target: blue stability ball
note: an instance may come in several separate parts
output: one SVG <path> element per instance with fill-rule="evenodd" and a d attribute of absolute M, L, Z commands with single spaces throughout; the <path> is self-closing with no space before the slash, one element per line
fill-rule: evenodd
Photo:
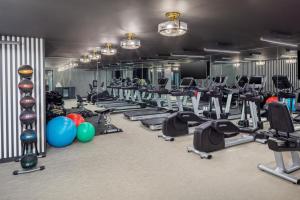
<path fill-rule="evenodd" d="M 70 145 L 74 140 L 76 136 L 76 126 L 74 122 L 70 119 L 66 117 L 61 116 L 55 118 L 48 122 L 46 135 L 48 144 L 55 147 L 64 147 Z"/>

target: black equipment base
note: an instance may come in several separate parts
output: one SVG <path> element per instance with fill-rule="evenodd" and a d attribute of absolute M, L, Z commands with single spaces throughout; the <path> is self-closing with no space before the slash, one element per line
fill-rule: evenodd
<path fill-rule="evenodd" d="M 93 116 L 95 117 L 91 117 L 87 119 L 86 120 L 86 121 L 92 123 L 94 126 L 96 130 L 96 135 L 95 133 L 96 137 L 98 135 L 110 134 L 114 133 L 118 133 L 123 132 L 123 130 L 119 128 L 118 128 L 112 124 L 107 125 L 100 123 L 98 123 L 98 116 Z"/>

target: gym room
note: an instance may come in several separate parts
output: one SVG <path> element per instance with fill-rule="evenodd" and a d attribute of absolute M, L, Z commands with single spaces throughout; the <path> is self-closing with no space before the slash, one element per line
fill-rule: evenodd
<path fill-rule="evenodd" d="M 0 0 L 0 200 L 51 200 L 55 199 L 72 200 L 102 199 L 109 200 L 180 200 L 184 199 L 195 200 L 298 200 L 300 192 L 300 66 L 300 26 L 297 21 L 300 17 L 300 1 L 294 0 L 277 1 L 271 0 L 125 0 L 121 1 L 87 0 L 42 1 Z"/>

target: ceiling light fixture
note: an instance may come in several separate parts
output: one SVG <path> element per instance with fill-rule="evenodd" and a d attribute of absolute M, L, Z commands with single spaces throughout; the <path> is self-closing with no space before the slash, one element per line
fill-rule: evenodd
<path fill-rule="evenodd" d="M 260 39 L 261 41 L 270 43 L 282 46 L 285 46 L 297 48 L 298 46 L 298 44 L 291 43 L 278 40 L 270 39 L 262 37 Z"/>
<path fill-rule="evenodd" d="M 288 64 L 293 64 L 297 63 L 297 59 L 294 58 L 290 58 L 285 61 L 287 65 Z"/>
<path fill-rule="evenodd" d="M 100 55 L 98 50 L 96 48 L 91 51 L 91 52 L 88 56 L 91 60 L 95 60 L 96 61 L 100 59 L 101 59 L 101 55 Z"/>
<path fill-rule="evenodd" d="M 258 66 L 262 66 L 265 65 L 265 61 L 258 61 L 254 63 Z"/>
<path fill-rule="evenodd" d="M 73 61 L 71 61 L 71 62 L 64 65 L 60 67 L 59 67 L 57 71 L 60 72 L 61 72 L 72 69 L 78 66 L 78 63 Z"/>
<path fill-rule="evenodd" d="M 84 55 L 80 58 L 80 62 L 85 63 L 89 63 L 90 61 L 90 59 L 88 55 Z"/>
<path fill-rule="evenodd" d="M 207 52 L 214 52 L 219 53 L 234 54 L 240 54 L 240 51 L 229 50 L 215 49 L 204 48 L 204 51 Z"/>
<path fill-rule="evenodd" d="M 141 46 L 141 41 L 139 39 L 135 39 L 135 34 L 133 33 L 127 33 L 124 35 L 128 38 L 121 40 L 120 45 L 123 49 L 127 49 L 131 50 L 140 48 Z"/>
<path fill-rule="evenodd" d="M 173 57 L 179 57 L 194 58 L 205 58 L 205 56 L 201 55 L 193 55 L 189 54 L 191 55 L 187 54 L 177 54 L 171 53 L 170 55 Z"/>
<path fill-rule="evenodd" d="M 246 61 L 258 61 L 260 59 L 256 58 L 246 57 L 243 59 Z"/>
<path fill-rule="evenodd" d="M 216 60 L 215 59 L 214 63 L 223 64 L 231 64 L 234 62 L 230 61 Z"/>
<path fill-rule="evenodd" d="M 159 24 L 158 27 L 158 33 L 159 33 L 164 36 L 171 37 L 179 36 L 184 35 L 187 31 L 187 25 L 186 23 L 179 20 L 179 18 L 181 14 L 178 12 L 168 12 L 164 15 L 170 20 Z"/>
<path fill-rule="evenodd" d="M 1 44 L 14 45 L 18 45 L 22 43 L 18 41 L 9 41 L 1 40 L 0 43 Z"/>
<path fill-rule="evenodd" d="M 297 56 L 296 55 L 288 54 L 285 54 L 281 55 L 281 58 L 289 58 L 287 59 L 293 58 L 297 58 Z"/>
<path fill-rule="evenodd" d="M 230 57 L 223 57 L 220 59 L 225 60 L 232 60 L 232 58 Z"/>
<path fill-rule="evenodd" d="M 101 48 L 101 54 L 109 56 L 115 55 L 117 53 L 117 49 L 113 48 L 112 49 L 112 44 L 110 43 L 108 43 L 104 46 L 106 47 Z"/>

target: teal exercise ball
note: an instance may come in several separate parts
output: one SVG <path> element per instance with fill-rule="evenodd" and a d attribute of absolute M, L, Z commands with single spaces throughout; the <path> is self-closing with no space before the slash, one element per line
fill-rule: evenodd
<path fill-rule="evenodd" d="M 91 123 L 87 122 L 84 122 L 80 124 L 77 129 L 77 137 L 78 141 L 82 142 L 86 143 L 84 142 L 88 142 L 92 140 L 93 140 L 93 139 L 95 135 L 95 129 L 93 125 Z"/>
<path fill-rule="evenodd" d="M 53 119 L 48 122 L 47 127 L 46 136 L 48 144 L 54 147 L 58 147 L 58 148 L 67 146 L 71 144 L 73 144 L 72 143 L 76 137 L 76 126 L 74 122 L 70 119 L 66 117 L 62 116 L 60 116 Z"/>

